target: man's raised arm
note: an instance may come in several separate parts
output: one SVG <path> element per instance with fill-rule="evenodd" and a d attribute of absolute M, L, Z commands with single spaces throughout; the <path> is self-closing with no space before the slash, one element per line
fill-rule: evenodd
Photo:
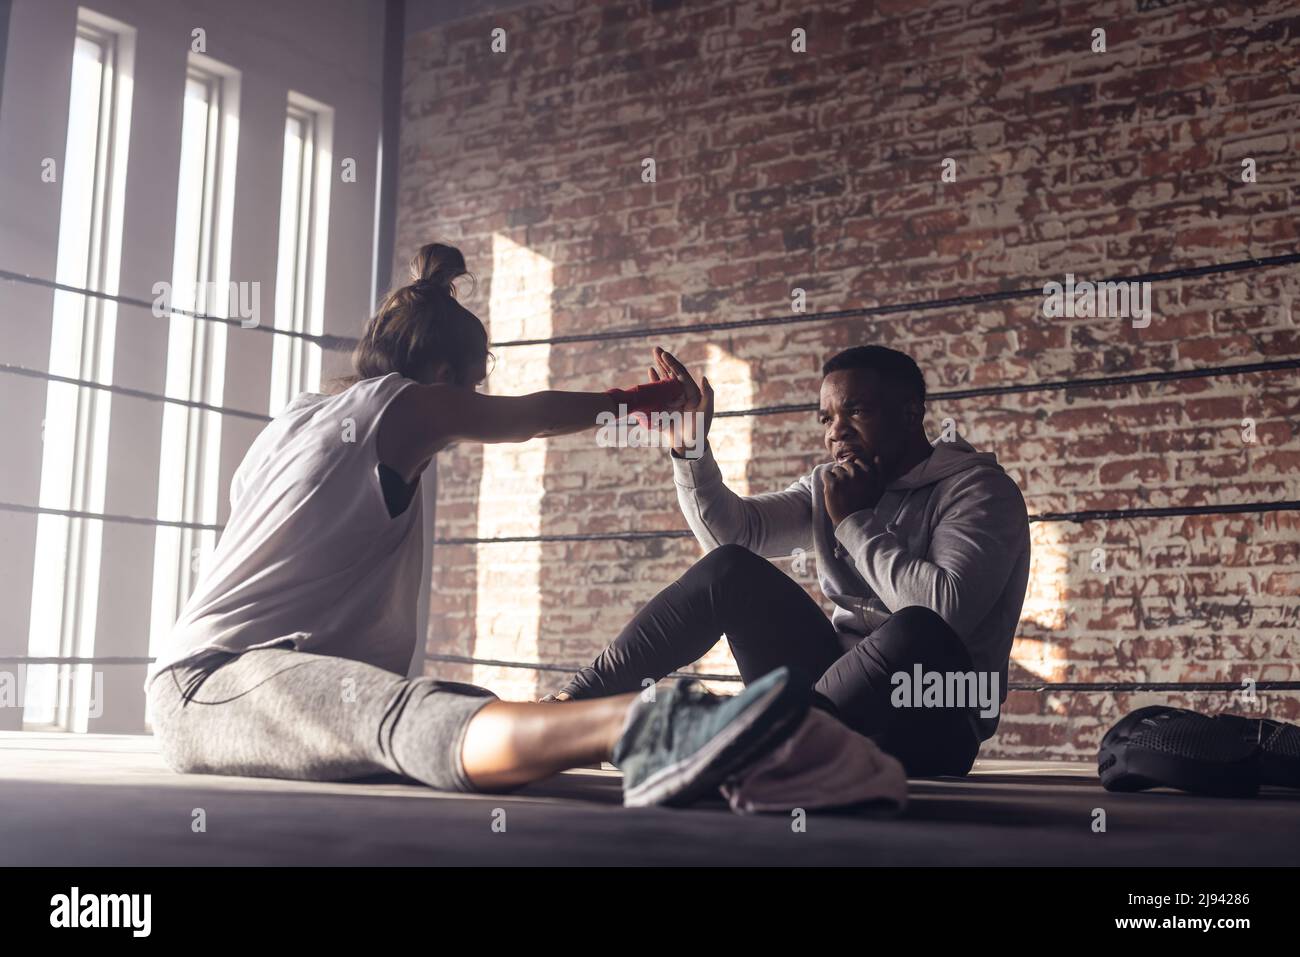
<path fill-rule="evenodd" d="M 684 516 L 699 541 L 709 550 L 724 544 L 738 544 L 764 557 L 789 556 L 797 548 L 812 549 L 811 491 L 805 479 L 796 482 L 784 491 L 742 498 L 726 486 L 711 449 L 706 442 L 702 456 L 694 459 L 681 458 L 674 452 L 672 457 L 677 497 Z"/>
<path fill-rule="evenodd" d="M 654 351 L 655 366 L 649 370 L 653 381 L 669 378 L 682 382 L 686 396 L 680 419 L 669 431 L 675 483 L 679 504 L 694 534 L 708 551 L 725 544 L 737 544 L 765 557 L 789 556 L 796 548 L 812 548 L 812 491 L 806 478 L 794 483 L 785 491 L 742 498 L 726 486 L 706 439 L 713 415 L 714 396 L 706 376 L 698 386 L 688 370 L 673 356 L 657 346 Z"/>

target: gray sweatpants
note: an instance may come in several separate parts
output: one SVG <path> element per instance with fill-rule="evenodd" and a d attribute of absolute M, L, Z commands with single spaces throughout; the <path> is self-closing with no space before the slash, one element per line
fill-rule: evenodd
<path fill-rule="evenodd" d="M 214 650 L 161 672 L 150 682 L 147 697 L 153 728 L 165 761 L 177 772 L 320 780 L 340 780 L 390 772 L 412 778 L 438 790 L 474 791 L 461 762 L 461 747 L 470 718 L 497 696 L 479 686 L 422 678 L 409 679 L 362 662 L 280 648 L 267 648 L 236 654 Z"/>

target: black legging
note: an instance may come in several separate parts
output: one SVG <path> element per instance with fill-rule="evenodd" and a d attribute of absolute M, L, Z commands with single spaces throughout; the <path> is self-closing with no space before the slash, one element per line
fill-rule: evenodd
<path fill-rule="evenodd" d="M 971 661 L 959 638 L 935 612 L 919 606 L 901 609 L 845 654 L 826 615 L 797 583 L 764 559 L 738 545 L 724 545 L 712 551 L 645 605 L 609 647 L 563 689 L 574 698 L 589 698 L 641 690 L 644 679 L 656 680 L 702 657 L 725 634 L 746 684 L 784 664 L 798 681 L 814 689 L 816 703 L 899 759 L 911 775 L 965 774 L 972 765 L 980 743 L 973 708 L 897 708 L 891 705 L 891 675 L 921 665 L 923 671 L 972 672 Z"/>

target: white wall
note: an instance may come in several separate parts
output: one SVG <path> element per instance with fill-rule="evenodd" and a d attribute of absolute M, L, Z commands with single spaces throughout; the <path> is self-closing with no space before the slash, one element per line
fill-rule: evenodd
<path fill-rule="evenodd" d="M 137 31 L 133 117 L 128 158 L 120 290 L 123 295 L 151 300 L 153 283 L 170 280 L 185 66 L 194 27 L 206 29 L 207 54 L 241 72 L 239 152 L 234 197 L 232 281 L 260 282 L 263 322 L 268 323 L 274 300 L 282 141 L 287 92 L 292 88 L 335 109 L 325 332 L 355 336 L 370 309 L 377 148 L 381 119 L 383 0 L 88 0 L 83 6 L 135 27 Z M 16 0 L 12 8 L 0 111 L 0 268 L 53 278 L 61 186 L 41 182 L 41 160 L 52 156 L 62 169 L 77 4 L 71 0 Z M 95 655 L 146 656 L 154 532 L 150 527 L 105 524 Z M 151 516 L 155 513 L 162 404 L 114 396 L 106 512 Z M 0 458 L 0 501 L 37 502 L 45 382 L 0 374 L 0 411 L 6 434 Z M 0 511 L 0 655 L 26 654 L 36 516 Z M 51 291 L 0 281 L 0 361 L 42 369 L 49 363 Z M 166 364 L 166 323 L 137 308 L 120 308 L 113 380 L 117 384 L 163 393 Z M 267 334 L 231 328 L 226 375 L 226 404 L 266 413 L 272 341 Z M 105 711 L 91 731 L 142 730 L 144 666 L 103 666 Z M 232 473 L 261 424 L 227 416 L 223 429 L 221 481 L 223 503 Z M 356 159 L 357 182 L 342 183 L 336 170 L 343 157 Z M 19 727 L 22 709 L 0 708 L 0 729 Z M 346 368 L 346 355 L 326 354 L 326 378 Z"/>

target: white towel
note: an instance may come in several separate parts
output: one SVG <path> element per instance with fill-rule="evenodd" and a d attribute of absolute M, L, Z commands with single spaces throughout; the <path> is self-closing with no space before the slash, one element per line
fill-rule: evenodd
<path fill-rule="evenodd" d="M 721 787 L 733 811 L 742 814 L 837 808 L 878 801 L 884 809 L 900 811 L 906 806 L 907 789 L 906 777 L 900 761 L 883 752 L 873 741 L 854 732 L 822 710 L 813 708 L 798 729 L 786 741 Z"/>

